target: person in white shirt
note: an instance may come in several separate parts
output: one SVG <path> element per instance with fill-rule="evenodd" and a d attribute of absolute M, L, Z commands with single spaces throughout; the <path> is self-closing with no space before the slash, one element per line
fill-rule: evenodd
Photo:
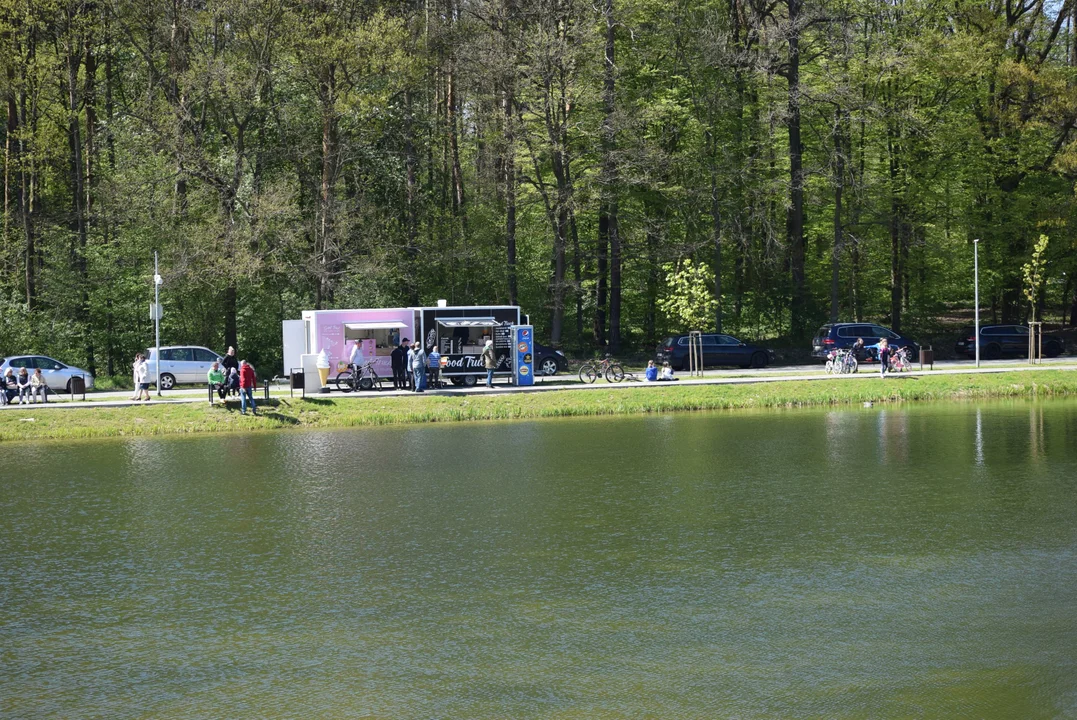
<path fill-rule="evenodd" d="M 355 340 L 349 357 L 349 363 L 353 372 L 357 373 L 365 362 L 364 355 L 361 346 L 361 340 Z"/>

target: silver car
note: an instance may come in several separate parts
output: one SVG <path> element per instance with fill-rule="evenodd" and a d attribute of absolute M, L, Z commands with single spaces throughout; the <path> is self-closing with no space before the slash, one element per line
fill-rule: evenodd
<path fill-rule="evenodd" d="M 70 388 L 70 380 L 76 376 L 81 376 L 85 382 L 86 389 L 92 389 L 94 384 L 94 376 L 88 372 L 80 368 L 64 364 L 50 357 L 38 355 L 23 355 L 4 358 L 0 366 L 0 375 L 4 374 L 9 367 L 14 369 L 15 375 L 19 373 L 20 368 L 27 368 L 29 374 L 33 376 L 35 368 L 39 368 L 46 380 L 46 384 L 49 389 L 58 392 L 68 392 Z"/>
<path fill-rule="evenodd" d="M 179 384 L 206 383 L 208 372 L 213 362 L 222 362 L 222 356 L 205 347 L 197 346 L 169 346 L 160 348 L 161 355 L 160 372 L 160 385 L 162 390 L 168 390 Z M 146 353 L 147 361 L 147 381 L 151 384 L 156 383 L 156 358 L 154 348 L 148 348 Z"/>

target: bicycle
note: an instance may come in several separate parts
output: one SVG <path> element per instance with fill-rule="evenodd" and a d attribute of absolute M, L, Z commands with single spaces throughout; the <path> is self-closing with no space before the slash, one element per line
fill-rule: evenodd
<path fill-rule="evenodd" d="M 852 350 L 837 350 L 831 352 L 828 356 L 825 366 L 825 372 L 828 374 L 849 374 L 858 372 L 858 364 L 855 354 Z"/>
<path fill-rule="evenodd" d="M 582 366 L 579 372 L 580 381 L 589 384 L 594 383 L 600 376 L 605 378 L 608 382 L 620 382 L 624 380 L 626 375 L 621 365 L 613 361 L 611 355 L 607 354 L 602 360 L 596 362 L 592 361 L 587 363 Z"/>
<path fill-rule="evenodd" d="M 380 390 L 383 380 L 376 372 L 373 367 L 373 360 L 361 366 L 357 375 L 350 367 L 346 370 L 342 371 L 336 376 L 335 381 L 338 390 L 346 393 L 354 391 L 375 389 Z"/>

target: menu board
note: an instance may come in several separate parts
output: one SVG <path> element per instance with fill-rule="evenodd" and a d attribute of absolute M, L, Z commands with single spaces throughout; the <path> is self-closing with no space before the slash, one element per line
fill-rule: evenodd
<path fill-rule="evenodd" d="M 494 345 L 495 349 L 504 350 L 508 350 L 512 348 L 513 344 L 511 325 L 502 325 L 494 327 Z"/>

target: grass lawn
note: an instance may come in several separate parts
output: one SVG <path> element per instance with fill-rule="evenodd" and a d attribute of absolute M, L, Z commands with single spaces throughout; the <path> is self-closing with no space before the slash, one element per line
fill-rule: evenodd
<path fill-rule="evenodd" d="M 865 377 L 852 380 L 793 381 L 738 385 L 681 385 L 644 386 L 606 391 L 564 391 L 498 395 L 377 397 L 337 399 L 311 398 L 276 398 L 260 403 L 260 416 L 240 416 L 237 403 L 210 406 L 204 403 L 80 409 L 25 409 L 0 412 L 0 442 L 20 442 L 33 439 L 58 439 L 273 430 L 291 428 L 323 428 L 435 422 L 450 422 L 749 408 L 813 406 L 979 398 L 1017 398 L 1077 396 L 1077 371 L 1045 370 L 1028 372 L 969 375 Z"/>

